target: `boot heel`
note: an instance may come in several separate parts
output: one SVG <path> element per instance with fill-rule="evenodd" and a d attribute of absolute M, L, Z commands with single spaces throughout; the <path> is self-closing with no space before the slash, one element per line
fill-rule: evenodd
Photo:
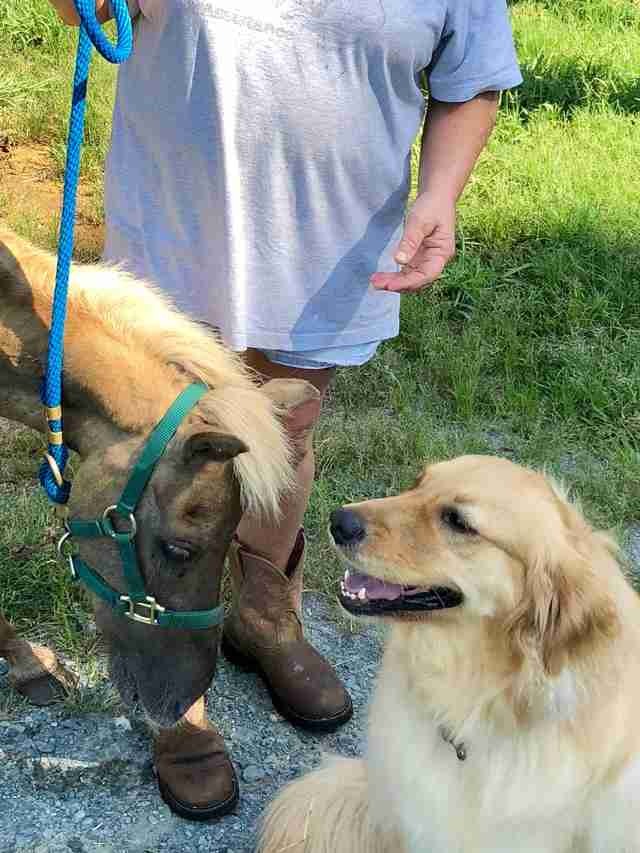
<path fill-rule="evenodd" d="M 227 661 L 246 672 L 255 672 L 259 669 L 252 658 L 242 653 L 227 639 L 224 633 L 221 642 L 221 651 Z"/>

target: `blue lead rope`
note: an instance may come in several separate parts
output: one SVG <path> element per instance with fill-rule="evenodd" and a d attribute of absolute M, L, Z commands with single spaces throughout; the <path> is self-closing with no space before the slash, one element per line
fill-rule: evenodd
<path fill-rule="evenodd" d="M 119 64 L 128 58 L 132 49 L 132 27 L 126 0 L 110 0 L 117 29 L 117 42 L 113 45 L 105 35 L 95 13 L 95 0 L 74 0 L 81 23 L 79 34 L 67 144 L 67 151 L 54 297 L 53 298 L 46 371 L 42 389 L 42 400 L 48 425 L 48 447 L 44 462 L 40 470 L 40 481 L 49 498 L 57 504 L 65 504 L 69 499 L 70 483 L 63 478 L 69 454 L 63 439 L 62 400 L 62 386 L 64 334 L 69 276 L 74 243 L 74 230 L 81 149 L 83 141 L 87 83 L 93 45 L 103 58 L 112 63 Z"/>

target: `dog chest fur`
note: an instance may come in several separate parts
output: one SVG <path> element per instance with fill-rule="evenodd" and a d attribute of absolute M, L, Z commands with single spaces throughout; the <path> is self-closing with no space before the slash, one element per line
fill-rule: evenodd
<path fill-rule="evenodd" d="M 467 759 L 459 762 L 452 746 L 442 739 L 437 719 L 412 703 L 407 674 L 385 661 L 377 688 L 371 714 L 368 753 L 370 794 L 373 806 L 372 814 L 393 815 L 410 846 L 406 853 L 512 853 L 516 837 L 519 851 L 532 853 L 566 853 L 580 819 L 580 806 L 574 801 L 576 784 L 587 768 L 577 766 L 574 756 L 567 749 L 565 763 L 548 762 L 548 754 L 563 749 L 557 738 L 546 739 L 535 731 L 527 738 L 519 734 L 516 742 L 510 742 L 481 721 L 471 724 L 465 736 Z"/>

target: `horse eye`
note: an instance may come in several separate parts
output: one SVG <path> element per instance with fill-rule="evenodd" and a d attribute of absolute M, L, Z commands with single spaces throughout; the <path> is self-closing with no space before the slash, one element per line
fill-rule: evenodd
<path fill-rule="evenodd" d="M 192 558 L 192 552 L 186 545 L 173 542 L 163 541 L 161 546 L 164 553 L 167 558 L 175 562 L 186 562 Z"/>
<path fill-rule="evenodd" d="M 441 516 L 443 523 L 452 530 L 457 533 L 469 535 L 477 534 L 477 531 L 471 526 L 460 512 L 456 508 L 448 507 L 443 510 Z"/>

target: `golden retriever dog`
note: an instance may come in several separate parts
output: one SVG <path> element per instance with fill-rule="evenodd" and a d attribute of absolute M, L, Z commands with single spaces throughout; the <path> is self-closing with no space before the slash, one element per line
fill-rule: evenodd
<path fill-rule="evenodd" d="M 576 853 L 637 853 L 640 849 L 640 601 L 620 567 L 612 538 L 591 528 L 558 487 L 539 474 L 497 457 L 467 456 L 428 467 L 412 488 L 397 496 L 349 505 L 333 513 L 330 532 L 347 569 L 341 585 L 340 603 L 351 614 L 387 622 L 390 630 L 370 712 L 366 759 L 335 759 L 285 788 L 270 807 L 262 825 L 260 853 Z"/>

